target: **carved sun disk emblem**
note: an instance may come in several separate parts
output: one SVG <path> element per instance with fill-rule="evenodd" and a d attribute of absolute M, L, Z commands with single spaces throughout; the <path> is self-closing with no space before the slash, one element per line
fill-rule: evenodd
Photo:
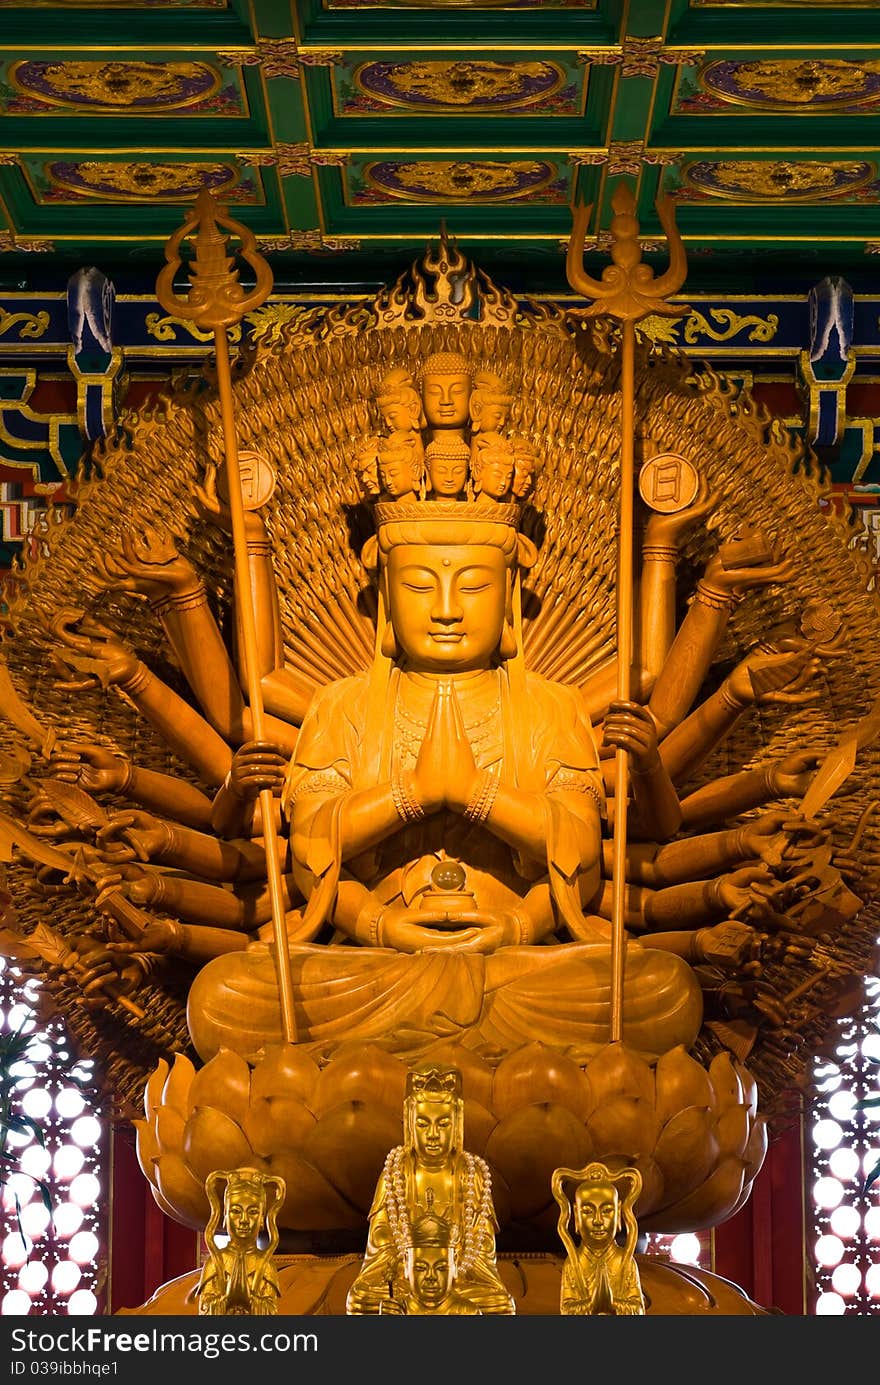
<path fill-rule="evenodd" d="M 695 466 L 685 458 L 675 453 L 663 453 L 655 456 L 643 464 L 638 477 L 639 492 L 646 505 L 656 512 L 673 514 L 681 511 L 693 502 L 699 489 L 699 474 Z"/>

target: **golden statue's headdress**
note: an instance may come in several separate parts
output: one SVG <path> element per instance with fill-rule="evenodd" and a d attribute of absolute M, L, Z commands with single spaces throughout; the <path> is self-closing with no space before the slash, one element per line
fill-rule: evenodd
<path fill-rule="evenodd" d="M 451 1146 L 456 1152 L 463 1149 L 464 1104 L 461 1072 L 457 1069 L 432 1066 L 410 1070 L 406 1077 L 404 1108 L 404 1127 L 407 1146 L 412 1149 L 416 1142 L 416 1129 L 415 1120 L 417 1104 L 426 1102 L 448 1107 L 452 1117 L 452 1129 Z"/>
<path fill-rule="evenodd" d="M 426 1069 L 417 1069 L 407 1072 L 405 1091 L 406 1098 L 449 1103 L 462 1100 L 462 1077 L 459 1069 L 431 1067 Z"/>
<path fill-rule="evenodd" d="M 448 1221 L 429 1210 L 418 1217 L 412 1222 L 407 1239 L 407 1249 L 413 1249 L 419 1247 L 434 1247 L 453 1250 L 459 1240 L 458 1228 L 451 1226 Z"/>

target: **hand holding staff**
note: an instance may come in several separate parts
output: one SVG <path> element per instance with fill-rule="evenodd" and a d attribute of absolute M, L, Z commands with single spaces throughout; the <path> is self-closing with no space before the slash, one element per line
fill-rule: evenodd
<path fill-rule="evenodd" d="M 246 227 L 231 219 L 206 189 L 200 193 L 191 215 L 169 240 L 165 249 L 166 265 L 157 278 L 157 298 L 168 313 L 189 320 L 202 329 L 213 329 L 234 554 L 235 583 L 242 628 L 244 670 L 252 721 L 252 740 L 266 741 L 262 692 L 257 655 L 256 621 L 248 569 L 244 503 L 236 432 L 227 328 L 240 322 L 246 313 L 262 303 L 271 291 L 273 280 L 269 265 L 257 252 L 254 236 Z M 272 916 L 283 1028 L 287 1042 L 296 1041 L 287 930 L 271 788 L 259 793 Z M 222 225 L 239 239 L 241 256 L 256 271 L 256 286 L 247 294 L 240 284 L 233 257 L 226 254 L 228 237 L 221 229 Z M 187 297 L 177 296 L 173 286 L 174 276 L 182 262 L 179 253 L 181 242 L 194 232 L 195 255 L 188 268 L 191 284 Z"/>

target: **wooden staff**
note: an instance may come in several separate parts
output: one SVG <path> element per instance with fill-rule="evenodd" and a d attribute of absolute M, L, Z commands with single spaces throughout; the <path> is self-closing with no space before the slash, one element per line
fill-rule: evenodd
<path fill-rule="evenodd" d="M 621 437 L 617 585 L 617 698 L 622 701 L 630 701 L 633 618 L 634 389 L 635 322 L 650 314 L 677 316 L 688 309 L 668 306 L 664 301 L 681 287 L 686 276 L 686 255 L 676 227 L 671 199 L 663 198 L 655 205 L 668 241 L 670 260 L 668 270 L 656 279 L 649 267 L 643 264 L 634 194 L 629 184 L 621 182 L 612 196 L 611 263 L 604 269 L 601 281 L 588 277 L 583 266 L 584 243 L 592 206 L 576 206 L 565 266 L 570 287 L 593 302 L 585 310 L 575 310 L 579 316 L 610 316 L 621 322 Z M 617 747 L 615 754 L 615 807 L 612 868 L 612 959 L 611 1042 L 622 1039 L 625 935 L 625 871 L 628 787 L 628 751 Z"/>
<path fill-rule="evenodd" d="M 265 740 L 265 722 L 257 649 L 256 617 L 250 581 L 245 526 L 245 513 L 236 433 L 227 328 L 240 322 L 244 315 L 264 301 L 274 284 L 271 269 L 257 251 L 254 235 L 244 226 L 230 218 L 205 188 L 199 195 L 192 213 L 165 246 L 166 265 L 157 278 L 156 293 L 161 306 L 170 314 L 214 332 L 214 340 L 234 555 L 235 584 L 243 641 L 243 661 L 254 739 Z M 264 789 L 259 793 L 283 1027 L 287 1042 L 296 1041 L 287 929 L 272 790 Z M 256 284 L 248 294 L 241 285 L 233 256 L 227 255 L 227 236 L 219 227 L 223 226 L 239 239 L 241 256 L 256 272 Z M 179 252 L 182 240 L 194 233 L 194 257 L 187 266 L 191 284 L 187 297 L 174 293 L 173 279 L 182 262 Z"/>

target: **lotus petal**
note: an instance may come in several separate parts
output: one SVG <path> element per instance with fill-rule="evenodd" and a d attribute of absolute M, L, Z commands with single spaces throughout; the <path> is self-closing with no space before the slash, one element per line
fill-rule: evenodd
<path fill-rule="evenodd" d="M 502 1176 L 510 1189 L 511 1215 L 515 1219 L 532 1217 L 552 1201 L 551 1181 L 554 1170 L 561 1166 L 580 1167 L 591 1158 L 593 1151 L 587 1129 L 571 1112 L 555 1103 L 541 1103 L 521 1107 L 499 1123 L 487 1142 L 486 1157 L 491 1166 Z"/>
<path fill-rule="evenodd" d="M 242 1129 L 255 1153 L 267 1158 L 279 1152 L 301 1153 L 306 1139 L 315 1126 L 316 1118 L 308 1107 L 300 1100 L 275 1097 L 258 1101 L 252 1104 L 242 1121 Z"/>
<path fill-rule="evenodd" d="M 223 1112 L 210 1107 L 198 1107 L 187 1119 L 183 1139 L 183 1152 L 194 1176 L 204 1182 L 212 1172 L 239 1167 L 260 1165 L 240 1126 Z"/>
<path fill-rule="evenodd" d="M 244 1059 L 231 1050 L 222 1047 L 215 1056 L 194 1075 L 189 1095 L 190 1109 L 202 1106 L 215 1108 L 223 1111 L 240 1124 L 247 1113 L 250 1101 L 250 1069 Z"/>
<path fill-rule="evenodd" d="M 378 1179 L 389 1150 L 402 1141 L 402 1127 L 399 1114 L 393 1115 L 387 1109 L 371 1106 L 359 1101 L 345 1101 L 324 1114 L 317 1122 L 303 1149 L 303 1157 L 318 1170 L 345 1199 L 365 1215 L 369 1212 Z"/>
<path fill-rule="evenodd" d="M 161 1103 L 164 1087 L 169 1071 L 169 1063 L 161 1058 L 147 1080 L 144 1091 L 144 1108 L 147 1121 L 152 1122 L 156 1112 Z"/>
<path fill-rule="evenodd" d="M 569 1110 L 582 1121 L 587 1117 L 589 1092 L 582 1072 L 575 1062 L 539 1043 L 533 1043 L 520 1048 L 502 1060 L 495 1073 L 492 1090 L 492 1107 L 500 1119 L 526 1104 L 547 1103 L 559 1104 Z"/>
<path fill-rule="evenodd" d="M 268 1160 L 271 1173 L 284 1178 L 286 1186 L 286 1197 L 278 1218 L 279 1224 L 292 1230 L 307 1231 L 357 1229 L 366 1236 L 367 1220 L 363 1213 L 346 1202 L 319 1170 L 302 1157 L 282 1152 Z"/>
<path fill-rule="evenodd" d="M 596 1159 L 604 1160 L 615 1157 L 634 1160 L 653 1155 L 660 1131 L 660 1126 L 652 1102 L 626 1096 L 612 1096 L 599 1104 L 590 1115 L 587 1124 Z"/>
<path fill-rule="evenodd" d="M 137 1159 L 140 1167 L 147 1178 L 152 1180 L 153 1163 L 159 1156 L 160 1152 L 154 1129 L 147 1120 L 134 1120 L 132 1123 L 135 1131 Z"/>
<path fill-rule="evenodd" d="M 488 1109 L 492 1109 L 493 1068 L 475 1053 L 451 1041 L 447 1041 L 428 1050 L 424 1057 L 424 1062 L 441 1066 L 455 1067 L 461 1072 L 463 1093 L 466 1100 L 471 1099 L 478 1102 Z"/>
<path fill-rule="evenodd" d="M 153 1129 L 156 1143 L 160 1154 L 173 1152 L 180 1154 L 183 1146 L 185 1119 L 177 1110 L 170 1106 L 163 1106 L 158 1109 Z"/>
<path fill-rule="evenodd" d="M 209 1206 L 204 1186 L 193 1175 L 192 1171 L 178 1154 L 161 1155 L 156 1165 L 156 1186 L 166 1206 L 173 1209 L 170 1214 L 181 1224 L 202 1230 L 208 1222 Z"/>
<path fill-rule="evenodd" d="M 621 1042 L 607 1044 L 586 1066 L 593 1093 L 599 1104 L 608 1096 L 623 1096 L 643 1099 L 653 1107 L 655 1099 L 655 1083 L 653 1070 L 640 1056 Z"/>
<path fill-rule="evenodd" d="M 279 1043 L 267 1046 L 264 1055 L 253 1069 L 251 1076 L 251 1095 L 253 1100 L 271 1097 L 300 1098 L 310 1103 L 319 1074 L 317 1065 L 311 1057 L 294 1044 Z"/>
<path fill-rule="evenodd" d="M 739 1158 L 743 1158 L 749 1137 L 751 1124 L 747 1106 L 730 1106 L 720 1114 L 715 1127 L 715 1132 L 722 1155 L 732 1155 Z"/>
<path fill-rule="evenodd" d="M 490 1167 L 490 1176 L 491 1184 L 490 1191 L 497 1224 L 504 1227 L 511 1219 L 512 1213 L 510 1189 L 505 1179 L 497 1168 Z"/>
<path fill-rule="evenodd" d="M 737 1073 L 742 1083 L 744 1092 L 744 1099 L 749 1109 L 751 1117 L 755 1118 L 757 1114 L 759 1093 L 757 1083 L 753 1075 L 740 1063 L 736 1061 L 735 1065 Z"/>
<path fill-rule="evenodd" d="M 466 1150 L 484 1157 L 487 1141 L 498 1123 L 498 1117 L 475 1100 L 466 1099 L 464 1105 L 464 1141 Z"/>
<path fill-rule="evenodd" d="M 768 1146 L 767 1124 L 765 1118 L 757 1117 L 752 1124 L 748 1141 L 743 1155 L 746 1178 L 750 1182 L 754 1179 L 762 1166 L 765 1158 Z"/>
<path fill-rule="evenodd" d="M 390 1109 L 399 1117 L 402 1110 L 407 1069 L 401 1061 L 374 1045 L 364 1045 L 346 1057 L 335 1056 L 319 1074 L 311 1103 L 315 1115 L 319 1117 L 346 1101 L 360 1101 L 367 1105 Z"/>
<path fill-rule="evenodd" d="M 672 1205 L 701 1185 L 716 1166 L 719 1150 L 714 1132 L 715 1116 L 708 1108 L 694 1106 L 681 1111 L 668 1122 L 661 1132 L 653 1154 L 664 1174 L 665 1184 L 664 1205 Z"/>
<path fill-rule="evenodd" d="M 666 1233 L 691 1232 L 716 1226 L 730 1216 L 741 1194 L 743 1183 L 743 1170 L 741 1161 L 729 1155 L 721 1161 L 716 1169 L 702 1185 L 670 1209 L 663 1209 L 663 1228 Z"/>
<path fill-rule="evenodd" d="M 710 1079 L 717 1096 L 719 1111 L 731 1105 L 738 1106 L 744 1104 L 745 1096 L 743 1085 L 728 1051 L 722 1050 L 713 1057 L 708 1070 Z"/>
<path fill-rule="evenodd" d="M 162 1105 L 176 1110 L 185 1118 L 191 1109 L 189 1094 L 195 1071 L 193 1064 L 185 1055 L 179 1053 L 175 1055 L 174 1062 L 167 1075 L 162 1092 Z"/>
<path fill-rule="evenodd" d="M 689 1055 L 683 1046 L 679 1046 L 660 1056 L 655 1069 L 656 1103 L 657 1114 L 663 1125 L 679 1112 L 690 1107 L 716 1107 L 715 1091 L 705 1069 Z"/>
<path fill-rule="evenodd" d="M 640 1223 L 665 1202 L 665 1179 L 663 1171 L 659 1164 L 652 1158 L 640 1158 L 637 1162 L 637 1166 L 642 1176 L 642 1189 L 634 1209 L 636 1217 Z"/>
<path fill-rule="evenodd" d="M 154 1201 L 161 1211 L 174 1221 L 198 1231 L 203 1230 L 208 1221 L 207 1201 L 205 1205 L 204 1216 L 197 1221 L 192 1220 L 195 1214 L 191 1212 L 183 1213 L 165 1199 L 156 1185 L 151 1185 L 151 1193 Z"/>

